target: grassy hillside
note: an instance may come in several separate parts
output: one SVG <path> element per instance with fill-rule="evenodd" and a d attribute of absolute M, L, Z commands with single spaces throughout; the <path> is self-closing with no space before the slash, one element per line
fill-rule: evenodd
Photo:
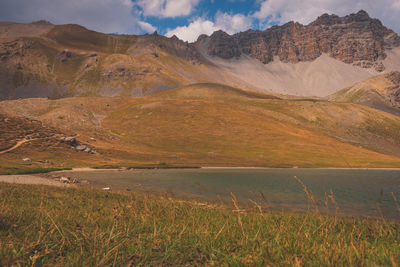
<path fill-rule="evenodd" d="M 89 154 L 82 151 L 78 151 L 73 147 L 65 142 L 61 142 L 59 138 L 67 136 L 63 132 L 44 125 L 39 121 L 34 120 L 21 117 L 13 117 L 0 114 L 0 174 L 26 173 L 45 172 L 57 170 L 59 168 L 66 168 L 74 166 L 84 166 L 94 161 L 106 163 L 99 154 Z"/>
<path fill-rule="evenodd" d="M 137 36 L 129 36 L 125 35 L 121 36 L 101 33 L 89 30 L 79 25 L 70 24 L 68 25 L 60 25 L 54 26 L 51 30 L 47 32 L 45 36 L 57 42 L 57 44 L 67 47 L 83 50 L 91 51 L 95 51 L 107 53 L 125 53 L 127 50 L 130 44 L 134 42 Z"/>
<path fill-rule="evenodd" d="M 400 115 L 400 101 L 399 97 L 400 87 L 400 72 L 392 72 L 387 74 L 377 76 L 337 92 L 326 99 L 333 101 L 355 103 L 364 105 L 397 115 Z"/>
<path fill-rule="evenodd" d="M 237 212 L 239 205 L 233 211 L 229 208 L 192 202 L 187 202 L 137 193 L 109 193 L 95 190 L 0 184 L 0 265 L 61 265 L 65 266 L 114 265 L 242 265 L 246 266 L 263 265 L 376 265 L 395 266 L 400 258 L 399 241 L 400 237 L 399 222 L 323 217 L 316 214 L 300 215 L 270 213 L 256 208 L 245 211 Z"/>
<path fill-rule="evenodd" d="M 106 34 L 95 32 L 78 25 L 46 25 L 46 30 L 35 29 L 33 24 L 19 24 L 9 29 L 10 33 L 8 37 L 0 40 L 0 52 L 1 56 L 0 69 L 0 99 L 13 99 L 35 97 L 43 97 L 58 98 L 76 96 L 139 96 L 162 90 L 170 89 L 197 82 L 204 82 L 217 81 L 228 84 L 247 86 L 245 82 L 233 77 L 209 62 L 193 47 L 175 38 L 169 38 L 155 34 L 143 36 Z M 32 34 L 27 34 L 20 36 L 20 31 L 25 25 L 27 29 L 32 29 Z M 14 30 L 16 35 L 11 34 Z"/>
<path fill-rule="evenodd" d="M 62 155 L 51 157 L 57 162 L 63 162 L 63 167 L 80 166 L 161 164 L 196 166 L 230 166 L 309 167 L 400 167 L 400 118 L 393 115 L 360 105 L 312 100 L 286 100 L 267 95 L 243 91 L 239 89 L 216 84 L 197 84 L 163 92 L 140 98 L 68 98 L 56 100 L 30 99 L 15 101 L 5 101 L 0 103 L 0 113 L 5 113 L 11 116 L 30 116 L 68 135 L 78 135 L 77 140 L 95 148 L 98 153 L 77 158 L 73 156 L 66 158 Z M 37 150 L 22 146 L 13 152 L 0 155 L 10 165 L 19 165 L 23 154 L 42 161 L 51 156 L 42 149 Z"/>
<path fill-rule="evenodd" d="M 131 99 L 129 104 L 119 107 L 103 120 L 102 125 L 131 143 L 145 144 L 159 151 L 166 151 L 182 160 L 189 160 L 200 165 L 229 163 L 235 165 L 278 166 L 282 167 L 303 166 L 368 166 L 384 164 L 397 164 L 398 159 L 388 155 L 379 155 L 362 147 L 339 141 L 334 135 L 341 135 L 344 139 L 349 129 L 342 129 L 349 127 L 361 133 L 366 127 L 359 128 L 355 125 L 358 121 L 360 126 L 368 119 L 373 119 L 367 114 L 371 111 L 358 106 L 308 101 L 290 101 L 254 96 L 244 96 L 232 89 L 221 87 L 214 88 L 210 85 L 190 86 L 142 99 Z M 374 121 L 384 117 L 393 122 L 394 127 L 400 127 L 400 120 L 395 117 L 390 117 L 376 111 Z M 398 146 L 396 132 L 391 132 L 396 141 L 392 146 Z M 338 129 L 339 123 L 347 125 Z M 366 133 L 374 134 L 375 128 Z"/>

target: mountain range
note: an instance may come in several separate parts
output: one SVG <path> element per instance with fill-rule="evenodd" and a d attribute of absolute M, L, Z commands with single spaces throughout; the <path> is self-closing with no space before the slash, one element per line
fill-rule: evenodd
<path fill-rule="evenodd" d="M 77 96 L 140 96 L 163 90 L 175 88 L 188 84 L 209 82 L 225 84 L 255 91 L 288 95 L 325 97 L 339 90 L 384 72 L 389 72 L 400 67 L 400 37 L 393 31 L 383 26 L 379 20 L 370 18 L 364 10 L 357 13 L 342 17 L 324 14 L 308 25 L 291 22 L 261 31 L 250 30 L 232 35 L 219 30 L 210 36 L 201 35 L 195 43 L 184 42 L 175 37 L 169 38 L 156 34 L 142 36 L 106 34 L 91 31 L 78 25 L 54 25 L 45 21 L 24 24 L 0 22 L 0 99 L 14 99 L 30 97 L 46 97 L 55 98 Z"/>
<path fill-rule="evenodd" d="M 0 130 L 0 172 L 22 167 L 131 165 L 164 163 L 173 165 L 218 166 L 329 167 L 400 167 L 400 36 L 362 10 L 357 13 L 342 17 L 324 14 L 308 25 L 291 22 L 261 31 L 250 30 L 232 35 L 218 31 L 209 36 L 201 35 L 195 43 L 184 42 L 175 36 L 168 38 L 157 33 L 142 35 L 120 35 L 95 32 L 78 25 L 54 25 L 46 20 L 25 24 L 0 21 L 0 122 L 2 126 Z M 28 163 L 20 158 L 29 158 Z"/>

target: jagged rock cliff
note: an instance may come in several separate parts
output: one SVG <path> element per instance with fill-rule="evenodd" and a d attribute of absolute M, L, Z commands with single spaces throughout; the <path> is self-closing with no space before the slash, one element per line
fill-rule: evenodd
<path fill-rule="evenodd" d="M 259 60 L 265 64 L 273 61 L 276 56 L 283 62 L 294 63 L 314 60 L 325 53 L 336 59 L 366 68 L 373 67 L 379 71 L 383 71 L 384 67 L 381 62 L 386 56 L 385 50 L 400 46 L 400 38 L 396 33 L 382 25 L 379 20 L 370 18 L 366 12 L 362 10 L 357 13 L 342 17 L 324 14 L 308 25 L 290 22 L 280 26 L 274 26 L 264 31 L 249 30 L 238 34 L 230 35 L 222 31 L 215 32 L 208 38 L 199 38 L 198 42 L 205 44 L 207 54 L 227 59 L 238 57 L 243 54 Z"/>
<path fill-rule="evenodd" d="M 393 86 L 389 87 L 388 90 L 389 91 L 388 96 L 389 101 L 392 106 L 400 109 L 400 72 L 396 71 L 397 72 L 392 72 L 386 75 L 386 78 L 392 82 Z"/>

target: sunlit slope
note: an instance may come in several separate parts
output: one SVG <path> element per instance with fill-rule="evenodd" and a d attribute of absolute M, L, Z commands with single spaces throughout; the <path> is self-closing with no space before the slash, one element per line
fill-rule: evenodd
<path fill-rule="evenodd" d="M 130 165 L 160 163 L 179 165 L 214 166 L 327 167 L 400 167 L 400 118 L 391 114 L 357 104 L 310 100 L 285 100 L 269 95 L 249 92 L 223 85 L 209 83 L 192 85 L 137 98 L 82 97 L 53 100 L 41 99 L 29 99 L 0 102 L 0 112 L 15 116 L 25 116 L 42 121 L 44 125 L 51 126 L 67 135 L 77 135 L 77 140 L 94 148 L 99 153 L 78 160 L 88 165 Z M 72 157 L 65 161 L 76 164 Z M 29 157 L 29 152 L 25 148 L 24 152 Z M 18 149 L 13 152 L 18 156 Z"/>
<path fill-rule="evenodd" d="M 193 84 L 181 87 L 173 90 L 160 92 L 154 95 L 154 97 L 164 98 L 171 99 L 197 99 L 220 100 L 241 99 L 246 99 L 250 98 L 257 99 L 280 99 L 277 96 L 270 94 L 256 92 L 252 91 L 244 90 L 240 88 L 230 86 L 222 84 L 212 83 L 199 83 L 197 84 Z"/>
<path fill-rule="evenodd" d="M 399 164 L 399 157 L 382 154 L 399 150 L 399 141 L 400 119 L 362 106 L 324 102 L 296 101 L 269 99 L 265 96 L 242 96 L 234 89 L 216 85 L 217 90 L 210 91 L 211 84 L 190 86 L 141 99 L 133 99 L 113 112 L 103 120 L 102 125 L 133 144 L 143 144 L 157 151 L 168 151 L 172 161 L 190 162 L 201 165 L 294 166 L 339 166 L 344 167 L 367 166 L 393 166 Z M 390 135 L 392 142 L 385 141 Z M 366 148 L 372 148 L 377 151 L 372 151 Z"/>
<path fill-rule="evenodd" d="M 393 114 L 400 115 L 400 73 L 399 71 L 377 76 L 344 89 L 328 97 L 328 99 L 332 101 L 357 103 L 388 112 Z"/>

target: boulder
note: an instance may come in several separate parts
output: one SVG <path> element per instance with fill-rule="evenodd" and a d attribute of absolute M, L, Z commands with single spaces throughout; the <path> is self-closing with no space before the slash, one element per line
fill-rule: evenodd
<path fill-rule="evenodd" d="M 376 68 L 374 69 L 378 72 L 383 72 L 385 69 L 385 67 L 382 62 L 378 63 L 377 63 L 374 68 Z"/>
<path fill-rule="evenodd" d="M 72 146 L 77 146 L 78 144 L 75 137 L 65 137 L 63 140 L 63 142 Z"/>
<path fill-rule="evenodd" d="M 87 148 L 87 146 L 85 145 L 79 145 L 75 147 L 76 150 L 81 151 L 85 151 Z"/>
<path fill-rule="evenodd" d="M 70 183 L 70 178 L 66 177 L 60 177 L 59 181 L 63 183 Z"/>

